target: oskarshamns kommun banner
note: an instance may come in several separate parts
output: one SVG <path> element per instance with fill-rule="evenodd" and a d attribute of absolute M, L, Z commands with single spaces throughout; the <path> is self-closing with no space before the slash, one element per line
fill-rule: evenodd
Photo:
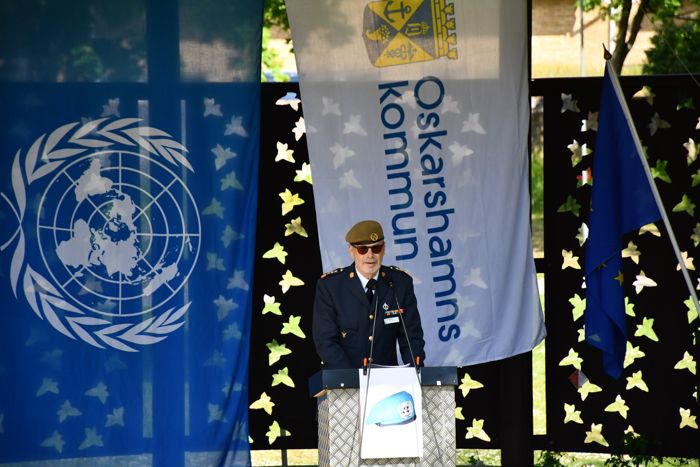
<path fill-rule="evenodd" d="M 350 1 L 286 0 L 298 65 L 312 169 L 323 267 L 327 270 L 351 264 L 343 237 L 351 224 L 363 219 L 378 219 L 384 227 L 387 249 L 384 263 L 399 266 L 413 276 L 426 340 L 426 365 L 464 365 L 496 360 L 531 350 L 545 335 L 530 243 L 527 147 L 528 118 L 526 2 L 478 1 L 453 3 L 446 0 Z"/>

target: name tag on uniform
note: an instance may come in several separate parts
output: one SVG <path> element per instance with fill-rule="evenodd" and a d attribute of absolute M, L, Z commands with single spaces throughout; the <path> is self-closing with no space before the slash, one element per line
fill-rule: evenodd
<path fill-rule="evenodd" d="M 402 309 L 390 310 L 388 305 L 386 303 L 383 305 L 384 313 L 384 324 L 394 324 L 399 322 L 399 316 L 403 311 Z"/>

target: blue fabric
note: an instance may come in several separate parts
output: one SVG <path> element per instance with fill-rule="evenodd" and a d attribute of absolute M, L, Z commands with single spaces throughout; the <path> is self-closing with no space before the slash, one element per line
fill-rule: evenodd
<path fill-rule="evenodd" d="M 585 269 L 586 279 L 586 309 L 585 313 L 586 341 L 603 351 L 603 363 L 605 371 L 617 379 L 622 372 L 627 340 L 621 258 L 622 235 L 660 218 L 660 214 L 636 146 L 633 132 L 622 108 L 627 105 L 619 99 L 613 84 L 614 78 L 606 66 L 599 116 L 599 125 L 594 154 L 592 174 L 593 182 L 589 232 L 586 247 Z"/>
<path fill-rule="evenodd" d="M 399 425 L 409 423 L 416 419 L 413 397 L 406 391 L 401 391 L 385 398 L 377 402 L 371 409 L 365 424 L 376 424 L 380 426 L 384 426 Z"/>
<path fill-rule="evenodd" d="M 0 85 L 0 320 L 0 462 L 42 461 L 42 465 L 52 465 L 52 460 L 90 457 L 89 465 L 249 465 L 247 399 L 259 146 L 259 83 L 176 85 L 169 96 L 155 95 L 159 89 L 145 85 L 43 84 Z"/>

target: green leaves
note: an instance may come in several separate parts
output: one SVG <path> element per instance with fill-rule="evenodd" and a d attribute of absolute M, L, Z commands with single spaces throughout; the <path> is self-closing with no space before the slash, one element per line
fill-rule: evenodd
<path fill-rule="evenodd" d="M 266 344 L 266 345 L 270 352 L 269 355 L 269 366 L 279 361 L 282 356 L 287 355 L 292 353 L 292 351 L 286 347 L 286 344 L 279 344 L 274 338 L 272 341 Z"/>

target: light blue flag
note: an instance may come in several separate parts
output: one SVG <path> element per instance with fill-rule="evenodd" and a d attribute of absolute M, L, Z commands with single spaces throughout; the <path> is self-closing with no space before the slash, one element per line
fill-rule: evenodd
<path fill-rule="evenodd" d="M 593 183 L 585 264 L 586 284 L 586 308 L 585 315 L 586 341 L 603 352 L 603 364 L 606 372 L 617 379 L 621 375 L 626 350 L 627 328 L 625 316 L 623 279 L 621 253 L 623 235 L 660 218 L 660 213 L 654 197 L 636 133 L 616 77 L 608 64 L 605 72 L 599 117 L 599 126 L 595 148 L 592 173 Z"/>
<path fill-rule="evenodd" d="M 228 83 L 184 83 L 172 75 L 165 87 L 153 83 L 0 83 L 0 356 L 0 464 L 36 461 L 43 465 L 136 465 L 141 466 L 250 465 L 248 434 L 247 397 L 259 147 L 259 77 L 261 6 L 251 4 L 248 18 L 241 14 L 238 21 L 251 26 L 238 34 L 240 58 L 229 66 L 251 68 L 244 79 Z"/>

